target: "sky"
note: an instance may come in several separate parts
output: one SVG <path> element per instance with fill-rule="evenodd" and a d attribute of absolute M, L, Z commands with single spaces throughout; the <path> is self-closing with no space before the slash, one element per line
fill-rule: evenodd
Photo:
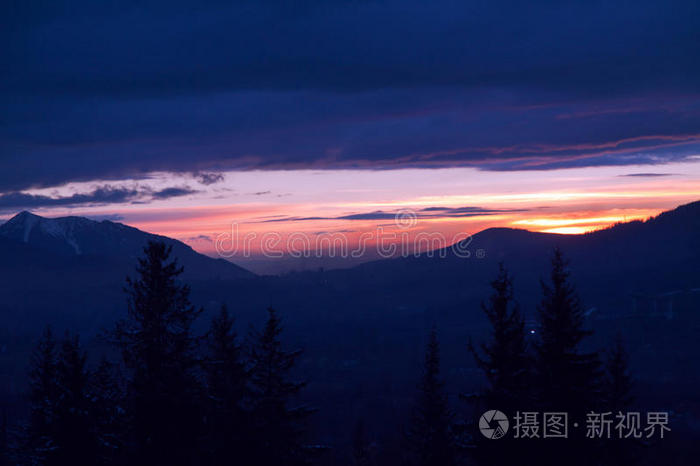
<path fill-rule="evenodd" d="M 381 228 L 441 233 L 447 238 L 497 225 L 560 233 L 578 233 L 650 215 L 700 197 L 700 4 L 695 1 L 356 1 L 346 0 L 302 1 L 23 1 L 0 5 L 0 178 L 0 219 L 26 209 L 46 216 L 82 215 L 115 220 L 185 241 L 204 253 L 216 254 L 216 241 L 235 225 L 240 233 L 343 234 L 356 243 L 361 233 Z M 259 256 L 261 245 L 250 247 Z"/>

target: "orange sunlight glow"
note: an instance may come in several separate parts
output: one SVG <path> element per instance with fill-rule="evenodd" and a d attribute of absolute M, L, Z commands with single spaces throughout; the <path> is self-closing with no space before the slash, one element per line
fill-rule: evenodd
<path fill-rule="evenodd" d="M 649 218 L 681 204 L 700 199 L 700 164 L 699 160 L 664 165 L 665 176 L 629 176 L 649 170 L 643 166 L 577 168 L 535 172 L 487 172 L 471 168 L 391 170 L 379 171 L 327 170 L 224 172 L 221 181 L 210 186 L 195 185 L 191 177 L 172 173 L 154 174 L 146 179 L 114 181 L 109 185 L 153 192 L 172 186 L 197 187 L 191 195 L 146 202 L 72 207 L 61 206 L 36 209 L 39 215 L 114 216 L 122 222 L 144 230 L 182 240 L 201 252 L 216 256 L 216 240 L 222 235 L 230 235 L 233 228 L 243 237 L 254 237 L 250 249 L 257 252 L 260 239 L 266 234 L 286 238 L 304 234 L 311 239 L 326 235 L 343 235 L 352 245 L 381 228 L 388 233 L 426 235 L 438 233 L 450 238 L 494 227 L 510 227 L 557 234 L 580 234 L 608 227 L 618 223 Z M 26 194 L 67 197 L 92 190 L 95 181 L 32 190 Z M 411 230 L 397 229 L 393 216 L 399 211 L 411 211 L 416 221 Z"/>
<path fill-rule="evenodd" d="M 618 223 L 646 219 L 658 213 L 655 211 L 645 211 L 644 213 L 619 215 L 601 216 L 587 216 L 544 218 L 537 218 L 517 220 L 511 223 L 515 226 L 521 227 L 535 231 L 547 233 L 568 234 L 581 234 L 606 228 Z"/>
<path fill-rule="evenodd" d="M 586 233 L 592 231 L 599 229 L 600 228 L 582 227 L 557 227 L 559 228 L 554 228 L 539 230 L 539 232 L 546 233 L 564 234 L 568 234 L 573 235 Z"/>
<path fill-rule="evenodd" d="M 513 222 L 514 225 L 539 226 L 547 227 L 552 226 L 577 225 L 597 224 L 608 225 L 625 221 L 633 220 L 644 217 L 614 216 L 607 217 L 562 218 L 547 218 L 525 219 Z"/>

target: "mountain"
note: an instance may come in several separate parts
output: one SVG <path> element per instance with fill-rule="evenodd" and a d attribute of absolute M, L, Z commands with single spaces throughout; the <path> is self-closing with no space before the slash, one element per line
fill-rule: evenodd
<path fill-rule="evenodd" d="M 469 298 L 481 297 L 499 262 L 503 262 L 515 275 L 516 293 L 531 313 L 539 296 L 539 279 L 547 277 L 550 256 L 554 247 L 560 247 L 570 261 L 573 277 L 591 304 L 613 313 L 622 311 L 619 307 L 633 294 L 643 293 L 650 294 L 700 287 L 700 202 L 694 202 L 663 213 L 647 220 L 619 224 L 606 229 L 581 235 L 566 235 L 534 232 L 508 228 L 493 228 L 482 231 L 457 246 L 460 250 L 469 251 L 469 258 L 455 255 L 455 247 L 423 254 L 418 257 L 406 257 L 369 262 L 348 270 L 327 272 L 326 281 L 370 293 L 379 288 L 385 294 L 393 294 L 392 304 L 409 308 L 434 307 L 441 302 L 446 306 L 461 305 Z"/>
<path fill-rule="evenodd" d="M 589 344 L 596 349 L 608 347 L 617 331 L 623 334 L 638 385 L 665 398 L 639 400 L 645 405 L 683 411 L 690 401 L 698 406 L 700 344 L 700 202 L 695 202 L 644 221 L 631 222 L 583 235 L 557 235 L 506 228 L 486 229 L 458 246 L 471 252 L 468 258 L 455 255 L 452 248 L 418 256 L 372 261 L 349 269 L 293 273 L 277 276 L 256 276 L 227 262 L 202 256 L 178 241 L 146 233 L 122 224 L 71 217 L 50 220 L 23 212 L 0 227 L 0 399 L 20 399 L 33 338 L 49 323 L 59 333 L 66 329 L 79 332 L 96 355 L 105 350 L 104 341 L 96 337 L 126 313 L 123 278 L 133 274 L 137 256 L 148 239 L 168 241 L 186 271 L 184 278 L 192 286 L 192 302 L 206 310 L 196 327 L 201 333 L 212 312 L 225 302 L 235 316 L 238 332 L 261 322 L 268 306 L 276 307 L 283 317 L 287 341 L 306 349 L 300 363 L 301 377 L 312 380 L 306 393 L 319 409 L 317 420 L 334 439 L 344 435 L 345 426 L 355 423 L 354 413 L 374 420 L 377 426 L 392 425 L 392 420 L 410 404 L 423 355 L 425 334 L 434 323 L 439 327 L 445 378 L 452 393 L 470 391 L 483 382 L 466 345 L 470 338 L 481 342 L 489 330 L 479 304 L 487 295 L 499 262 L 504 262 L 515 278 L 515 296 L 527 320 L 528 330 L 537 333 L 536 310 L 541 295 L 540 280 L 547 278 L 552 249 L 559 246 L 570 261 L 571 273 L 588 315 L 587 325 L 596 331 Z"/>
<path fill-rule="evenodd" d="M 406 325 L 414 317 L 463 325 L 480 320 L 479 305 L 500 262 L 504 262 L 515 276 L 515 291 L 526 315 L 533 319 L 540 294 L 539 280 L 547 277 L 551 251 L 559 246 L 571 262 L 572 277 L 577 283 L 585 304 L 602 316 L 614 317 L 627 314 L 643 300 L 651 307 L 656 295 L 700 289 L 700 201 L 679 207 L 648 220 L 631 222 L 583 235 L 561 235 L 498 227 L 479 232 L 459 247 L 470 252 L 469 258 L 455 255 L 452 248 L 423 255 L 368 262 L 348 269 L 293 273 L 277 276 L 257 276 L 227 261 L 205 257 L 179 241 L 147 233 L 118 223 L 74 217 L 47 219 L 23 211 L 0 227 L 0 284 L 9 287 L 0 304 L 0 314 L 22 310 L 16 322 L 27 328 L 32 324 L 24 315 L 50 313 L 54 316 L 72 316 L 83 325 L 90 322 L 84 315 L 94 316 L 102 325 L 123 310 L 124 299 L 122 289 L 124 277 L 133 273 L 136 260 L 147 240 L 156 239 L 172 244 L 175 256 L 185 268 L 183 279 L 191 283 L 195 298 L 202 304 L 214 307 L 223 301 L 236 308 L 243 320 L 271 304 L 295 316 L 295 323 L 304 333 L 316 325 L 380 325 L 398 315 Z M 319 327 L 315 331 L 329 331 Z"/>
<path fill-rule="evenodd" d="M 105 272 L 119 271 L 123 274 L 131 271 L 148 241 L 162 241 L 172 246 L 174 254 L 185 268 L 184 280 L 230 280 L 254 277 L 252 273 L 228 261 L 221 259 L 214 259 L 195 252 L 191 247 L 177 240 L 144 232 L 132 227 L 106 220 L 96 221 L 81 217 L 45 218 L 25 211 L 18 214 L 0 226 L 0 250 L 9 252 L 11 250 L 16 262 L 24 256 L 26 266 L 31 266 L 37 259 L 44 264 L 50 256 L 53 266 L 70 265 L 103 262 Z"/>
<path fill-rule="evenodd" d="M 255 319 L 267 305 L 273 305 L 285 316 L 289 339 L 305 348 L 304 375 L 312 379 L 307 391 L 310 400 L 324 400 L 319 409 L 320 423 L 335 437 L 343 434 L 342 429 L 332 430 L 336 425 L 350 425 L 357 419 L 345 414 L 347 421 L 340 424 L 338 412 L 373 419 L 376 425 L 390 424 L 397 418 L 396 406 L 410 407 L 428 331 L 435 324 L 439 330 L 444 378 L 450 393 L 469 393 L 484 382 L 467 347 L 470 339 L 479 345 L 491 331 L 479 304 L 490 296 L 490 284 L 501 260 L 514 275 L 515 297 L 526 319 L 529 345 L 533 344 L 538 334 L 537 308 L 542 296 L 540 280 L 548 280 L 552 249 L 559 246 L 570 261 L 570 270 L 586 313 L 586 326 L 594 331 L 585 348 L 605 351 L 620 333 L 630 356 L 640 406 L 663 406 L 697 427 L 700 417 L 687 406 L 698 406 L 700 339 L 700 201 L 664 213 L 648 220 L 626 223 L 583 235 L 559 235 L 499 227 L 481 231 L 459 247 L 470 252 L 469 258 L 455 255 L 452 248 L 414 257 L 377 260 L 348 269 L 287 274 L 279 277 L 261 277 L 250 284 L 225 287 L 203 283 L 193 291 L 200 302 L 227 302 L 241 323 Z M 470 409 L 459 402 L 456 409 Z"/>

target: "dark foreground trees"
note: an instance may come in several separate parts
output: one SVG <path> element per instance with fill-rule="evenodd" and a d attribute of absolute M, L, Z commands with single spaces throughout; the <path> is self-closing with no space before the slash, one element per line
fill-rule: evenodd
<path fill-rule="evenodd" d="M 436 330 L 432 328 L 426 349 L 423 373 L 418 387 L 419 391 L 411 424 L 407 434 L 409 443 L 413 453 L 411 460 L 417 466 L 451 466 L 455 464 L 455 447 L 454 434 L 452 430 L 452 415 L 444 389 L 444 384 L 440 375 L 440 359 L 439 344 Z"/>
<path fill-rule="evenodd" d="M 587 411 L 599 407 L 600 395 L 601 368 L 598 354 L 594 352 L 585 352 L 582 347 L 585 338 L 591 335 L 591 331 L 585 328 L 584 310 L 574 286 L 570 281 L 570 273 L 567 268 L 568 264 L 560 250 L 556 249 L 553 255 L 550 282 L 542 282 L 543 298 L 538 308 L 540 324 L 539 337 L 536 347 L 537 394 L 540 406 L 544 409 L 552 411 L 562 411 L 581 416 Z"/>
<path fill-rule="evenodd" d="M 206 464 L 232 464 L 243 461 L 250 456 L 250 433 L 249 429 L 250 417 L 245 405 L 248 399 L 249 391 L 247 386 L 248 374 L 241 349 L 234 328 L 234 319 L 230 316 L 226 307 L 222 306 L 218 314 L 212 319 L 210 328 L 205 338 L 206 344 L 203 363 L 206 398 L 204 408 L 206 418 L 202 440 L 203 455 Z"/>
<path fill-rule="evenodd" d="M 152 465 L 228 464 L 232 461 L 263 465 L 291 465 L 304 463 L 306 453 L 300 442 L 302 420 L 310 413 L 307 409 L 290 405 L 305 383 L 291 381 L 290 375 L 300 352 L 285 352 L 279 339 L 283 327 L 274 310 L 268 310 L 268 318 L 263 331 L 252 333 L 248 358 L 244 360 L 233 329 L 233 321 L 225 308 L 212 320 L 203 357 L 198 353 L 198 340 L 192 332 L 192 325 L 200 312 L 189 302 L 189 288 L 176 281 L 182 270 L 170 256 L 170 248 L 161 243 L 151 243 L 146 249 L 146 256 L 139 261 L 137 281 L 128 280 L 129 319 L 117 325 L 115 335 L 127 370 L 127 418 L 132 431 L 127 444 L 132 456 Z M 205 375 L 199 377 L 200 368 Z"/>
<path fill-rule="evenodd" d="M 511 417 L 518 411 L 532 410 L 533 404 L 533 393 L 531 389 L 533 361 L 526 340 L 525 325 L 513 292 L 513 278 L 500 262 L 496 278 L 491 282 L 492 292 L 487 302 L 482 302 L 482 309 L 488 320 L 491 330 L 489 339 L 481 344 L 478 350 L 470 341 L 469 348 L 488 383 L 479 395 L 468 398 L 474 413 L 473 417 L 477 417 L 490 410 L 496 409 Z M 482 436 L 475 423 L 469 431 L 475 447 L 472 453 L 477 462 L 484 465 L 509 464 L 527 455 L 527 446 L 508 437 L 495 441 Z"/>
<path fill-rule="evenodd" d="M 303 422 L 311 412 L 307 407 L 292 405 L 296 396 L 305 385 L 305 382 L 296 381 L 292 378 L 291 371 L 301 353 L 300 351 L 286 351 L 283 347 L 280 337 L 282 330 L 281 322 L 275 311 L 271 307 L 268 311 L 268 318 L 262 331 L 252 331 L 249 357 L 251 398 L 250 425 L 254 434 L 253 447 L 253 454 L 256 464 L 267 466 L 288 466 L 305 464 L 308 460 L 308 450 L 302 446 Z"/>
<path fill-rule="evenodd" d="M 600 359 L 597 352 L 588 352 L 583 348 L 584 340 L 593 333 L 586 328 L 584 310 L 575 288 L 571 281 L 567 263 L 560 249 L 556 249 L 552 257 L 549 282 L 541 281 L 543 298 L 538 308 L 540 328 L 535 350 L 535 388 L 538 412 L 565 412 L 571 423 L 577 422 L 583 427 L 588 412 L 597 410 L 601 405 L 601 390 L 602 376 Z M 566 441 L 555 444 L 548 448 L 541 448 L 536 451 L 543 464 L 559 464 L 563 455 L 569 455 L 571 464 L 590 464 L 597 461 L 599 453 L 585 437 L 585 432 L 582 428 L 577 431 L 572 429 Z"/>
<path fill-rule="evenodd" d="M 607 352 L 604 367 L 604 376 L 602 386 L 602 394 L 601 401 L 604 408 L 613 413 L 621 412 L 630 407 L 634 400 L 632 392 L 633 388 L 633 382 L 628 365 L 629 365 L 629 357 L 624 346 L 622 337 L 619 333 L 616 337 L 613 347 Z"/>
<path fill-rule="evenodd" d="M 62 343 L 57 365 L 58 397 L 56 407 L 56 444 L 58 448 L 54 452 L 55 464 L 84 464 L 94 461 L 97 456 L 98 445 L 97 440 L 97 431 L 93 416 L 94 410 L 91 394 L 92 388 L 90 384 L 92 375 L 88 371 L 86 364 L 87 355 L 81 347 L 77 336 L 66 336 Z"/>
<path fill-rule="evenodd" d="M 524 322 L 514 298 L 512 278 L 501 262 L 497 276 L 491 283 L 492 293 L 487 303 L 482 303 L 482 309 L 491 324 L 491 339 L 481 344 L 479 352 L 470 342 L 470 349 L 479 367 L 485 375 L 488 385 L 481 396 L 484 406 L 495 407 L 508 413 L 526 409 L 531 398 L 526 390 L 531 370 L 531 360 L 527 347 Z"/>
<path fill-rule="evenodd" d="M 25 435 L 22 454 L 26 463 L 40 463 L 48 461 L 55 446 L 56 426 L 55 422 L 58 402 L 57 361 L 56 343 L 51 328 L 47 327 L 33 352 L 30 369 L 30 389 L 29 394 L 30 408 L 29 423 Z"/>
<path fill-rule="evenodd" d="M 3 410 L 0 414 L 0 466 L 9 466 L 11 463 L 11 455 L 9 438 L 8 425 L 8 421 L 7 416 L 5 411 Z"/>
<path fill-rule="evenodd" d="M 111 333 L 122 360 L 115 364 L 103 359 L 94 369 L 75 335 L 56 342 L 49 329 L 40 340 L 33 355 L 31 375 L 31 414 L 18 451 L 12 453 L 22 464 L 167 465 L 227 465 L 294 466 L 308 463 L 318 449 L 304 445 L 305 424 L 311 411 L 296 401 L 305 384 L 294 373 L 301 352 L 288 350 L 283 343 L 281 318 L 270 308 L 263 328 L 251 331 L 245 343 L 238 342 L 233 319 L 224 306 L 211 321 L 209 329 L 201 338 L 191 330 L 200 311 L 189 302 L 189 290 L 178 278 L 182 270 L 170 256 L 170 249 L 160 243 L 151 243 L 137 266 L 138 277 L 127 282 L 128 316 Z M 533 348 L 527 346 L 522 316 L 514 300 L 512 278 L 502 265 L 492 285 L 492 294 L 482 307 L 491 326 L 490 338 L 477 348 L 469 345 L 488 382 L 479 399 L 479 412 L 469 421 L 474 424 L 484 409 L 505 410 L 513 423 L 515 411 L 567 411 L 571 423 L 583 412 L 599 407 L 608 411 L 624 410 L 631 401 L 631 379 L 622 342 L 618 342 L 601 366 L 596 353 L 585 351 L 585 317 L 562 256 L 558 251 L 554 254 L 550 281 L 542 286 L 543 299 L 539 307 L 540 325 Z M 447 466 L 461 463 L 465 440 L 456 436 L 463 428 L 455 425 L 440 372 L 440 351 L 435 330 L 430 335 L 411 424 L 408 432 L 409 464 Z M 556 464 L 565 456 L 569 463 L 619 464 L 632 458 L 626 444 L 601 455 L 596 443 L 579 444 L 568 442 L 531 443 L 521 448 L 511 447 L 510 438 L 471 442 L 472 459 L 481 464 L 505 464 L 526 457 L 540 464 Z M 373 456 L 360 428 L 355 436 L 355 464 L 371 464 Z M 477 429 L 474 439 L 482 439 Z"/>
<path fill-rule="evenodd" d="M 25 434 L 22 461 L 31 464 L 54 465 L 77 464 L 98 464 L 99 443 L 98 438 L 98 427 L 95 422 L 96 408 L 93 397 L 92 375 L 86 367 L 86 354 L 81 347 L 77 336 L 66 335 L 58 349 L 51 330 L 47 328 L 34 353 L 30 375 L 30 390 L 31 411 L 29 424 Z"/>
<path fill-rule="evenodd" d="M 126 445 L 129 450 L 147 465 L 193 465 L 197 457 L 197 443 L 201 421 L 198 409 L 201 393 L 196 372 L 199 362 L 197 351 L 197 339 L 192 332 L 192 325 L 199 313 L 189 301 L 189 288 L 176 280 L 183 270 L 171 256 L 171 248 L 163 243 L 149 243 L 143 258 L 138 260 L 137 279 L 127 279 L 128 318 L 118 323 L 114 332 L 114 339 L 121 352 L 126 374 L 126 413 L 130 427 Z"/>
<path fill-rule="evenodd" d="M 604 363 L 604 372 L 601 397 L 602 411 L 610 412 L 612 417 L 628 411 L 634 402 L 633 389 L 634 383 L 628 366 L 629 358 L 624 346 L 622 336 L 617 334 L 613 347 L 606 352 Z M 625 439 L 613 438 L 606 444 L 601 457 L 604 464 L 614 465 L 625 464 L 639 464 L 643 444 L 635 439 Z"/>
<path fill-rule="evenodd" d="M 88 368 L 87 357 L 76 336 L 68 336 L 58 344 L 48 328 L 36 346 L 31 363 L 30 417 L 16 455 L 20 464 L 45 465 L 231 465 L 296 465 L 305 463 L 308 456 L 302 440 L 304 422 L 311 410 L 294 405 L 296 396 L 306 384 L 294 380 L 294 367 L 300 352 L 285 350 L 280 340 L 282 325 L 275 311 L 270 309 L 262 332 L 252 331 L 247 349 L 238 343 L 232 318 L 224 306 L 212 320 L 208 332 L 200 338 L 191 329 L 201 311 L 190 304 L 188 287 L 178 281 L 182 270 L 170 255 L 171 249 L 162 243 L 149 243 L 138 263 L 136 279 L 127 279 L 128 314 L 109 335 L 122 357 L 118 364 L 104 359 L 93 369 Z"/>
<path fill-rule="evenodd" d="M 613 455 L 606 454 L 597 442 L 585 438 L 585 423 L 587 412 L 604 410 L 616 413 L 630 406 L 631 399 L 631 379 L 628 371 L 626 354 L 619 338 L 609 354 L 604 368 L 597 352 L 585 349 L 586 339 L 593 333 L 586 328 L 585 313 L 575 288 L 571 281 L 567 262 L 560 250 L 556 249 L 552 255 L 549 281 L 541 281 L 542 298 L 537 310 L 539 323 L 532 347 L 528 347 L 523 321 L 513 297 L 512 279 L 502 265 L 492 285 L 493 292 L 488 302 L 482 306 L 491 326 L 490 339 L 481 345 L 480 351 L 469 345 L 488 383 L 479 396 L 470 398 L 475 417 L 486 410 L 495 409 L 504 411 L 511 418 L 511 427 L 515 427 L 514 418 L 517 412 L 539 413 L 537 437 L 542 438 L 542 412 L 567 413 L 569 427 L 568 438 L 543 444 L 535 439 L 514 439 L 515 431 L 496 445 L 491 441 L 483 438 L 475 427 L 473 435 L 475 448 L 472 457 L 480 464 L 506 464 L 529 458 L 540 464 L 561 464 L 563 459 L 569 464 L 599 464 L 609 459 L 618 460 L 628 452 L 618 448 Z M 580 426 L 576 431 L 575 422 Z"/>

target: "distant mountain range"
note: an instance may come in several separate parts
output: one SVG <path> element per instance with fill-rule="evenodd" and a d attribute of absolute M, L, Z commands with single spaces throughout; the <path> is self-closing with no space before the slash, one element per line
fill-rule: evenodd
<path fill-rule="evenodd" d="M 123 286 L 126 275 L 133 275 L 137 257 L 148 240 L 157 239 L 171 244 L 175 255 L 185 268 L 183 279 L 192 285 L 192 302 L 206 311 L 197 328 L 202 332 L 211 312 L 225 302 L 236 317 L 239 333 L 262 320 L 266 306 L 276 307 L 284 317 L 287 341 L 306 349 L 300 370 L 311 377 L 309 398 L 322 401 L 319 417 L 332 416 L 321 422 L 342 430 L 333 413 L 384 411 L 378 416 L 393 416 L 390 408 L 395 402 L 410 403 L 423 354 L 422 346 L 428 327 L 439 326 L 447 383 L 455 390 L 464 390 L 481 382 L 466 347 L 468 339 L 482 340 L 489 331 L 479 304 L 490 295 L 489 285 L 501 260 L 515 276 L 515 294 L 531 332 L 537 332 L 536 307 L 541 295 L 540 279 L 547 279 L 551 251 L 558 245 L 571 262 L 572 279 L 580 292 L 594 336 L 589 344 L 597 348 L 607 346 L 617 331 L 624 335 L 639 382 L 653 387 L 648 393 L 664 393 L 664 399 L 650 401 L 651 406 L 682 409 L 686 401 L 697 399 L 700 328 L 700 201 L 673 209 L 649 220 L 631 222 L 583 235 L 556 235 L 504 228 L 489 229 L 474 235 L 469 243 L 460 245 L 472 254 L 467 258 L 455 256 L 450 250 L 412 257 L 380 260 L 345 269 L 257 276 L 227 261 L 201 255 L 183 243 L 117 223 L 74 217 L 47 219 L 23 211 L 0 227 L 0 396 L 20 396 L 32 339 L 49 323 L 60 333 L 65 329 L 80 332 L 86 342 L 104 350 L 105 344 L 94 338 L 127 312 Z"/>
<path fill-rule="evenodd" d="M 155 240 L 162 241 L 172 246 L 174 254 L 185 268 L 184 279 L 201 280 L 215 279 L 226 280 L 252 277 L 254 274 L 228 261 L 221 259 L 214 259 L 198 253 L 182 242 L 169 238 L 144 232 L 132 227 L 106 220 L 98 221 L 80 217 L 45 218 L 25 211 L 18 214 L 0 226 L 0 247 L 4 259 L 14 260 L 16 266 L 21 261 L 25 267 L 39 266 L 49 263 L 54 267 L 65 265 L 99 261 L 103 261 L 105 272 L 112 273 L 118 271 L 124 274 L 132 271 L 137 258 L 141 255 L 147 242 Z M 32 264 L 36 260 L 40 260 L 41 264 Z"/>
<path fill-rule="evenodd" d="M 670 290 L 700 287 L 700 201 L 676 208 L 644 221 L 622 223 L 606 229 L 581 235 L 568 235 L 540 233 L 508 228 L 491 228 L 478 233 L 460 247 L 472 253 L 469 258 L 456 257 L 451 247 L 446 250 L 443 259 L 439 251 L 419 256 L 376 261 L 360 265 L 350 270 L 328 272 L 329 276 L 339 276 L 341 282 L 351 282 L 357 285 L 401 290 L 406 297 L 406 305 L 419 303 L 431 307 L 443 296 L 458 293 L 465 297 L 476 295 L 481 298 L 486 284 L 494 274 L 498 262 L 503 262 L 515 276 L 519 299 L 532 311 L 539 296 L 539 279 L 547 277 L 550 256 L 554 247 L 560 247 L 570 261 L 573 275 L 583 294 L 591 304 L 604 305 L 614 299 L 624 301 L 633 293 L 660 293 Z M 608 304 L 608 313 L 622 312 Z"/>
<path fill-rule="evenodd" d="M 285 274 L 281 276 L 258 276 L 228 261 L 202 255 L 180 241 L 152 234 L 119 223 L 78 217 L 44 218 L 24 211 L 0 226 L 0 283 L 10 286 L 3 305 L 28 309 L 43 307 L 47 293 L 56 297 L 54 305 L 70 314 L 81 311 L 69 307 L 77 302 L 79 307 L 100 305 L 111 309 L 124 304 L 121 289 L 125 277 L 133 273 L 136 262 L 148 240 L 160 240 L 172 245 L 174 255 L 185 268 L 183 280 L 195 283 L 195 293 L 201 290 L 207 302 L 231 302 L 244 309 L 263 308 L 271 304 L 311 317 L 332 307 L 336 317 L 342 320 L 349 314 L 378 313 L 400 308 L 409 312 L 445 312 L 479 304 L 500 261 L 515 274 L 516 293 L 527 313 L 533 313 L 539 294 L 539 280 L 547 276 L 548 260 L 554 247 L 561 247 L 571 262 L 573 275 L 587 303 L 604 313 L 619 314 L 631 306 L 630 295 L 659 293 L 700 287 L 700 202 L 694 202 L 663 213 L 651 219 L 620 224 L 604 230 L 582 235 L 560 235 L 505 228 L 488 229 L 474 235 L 462 248 L 471 252 L 468 258 L 454 256 L 452 248 L 418 256 L 379 260 L 346 269 Z"/>

